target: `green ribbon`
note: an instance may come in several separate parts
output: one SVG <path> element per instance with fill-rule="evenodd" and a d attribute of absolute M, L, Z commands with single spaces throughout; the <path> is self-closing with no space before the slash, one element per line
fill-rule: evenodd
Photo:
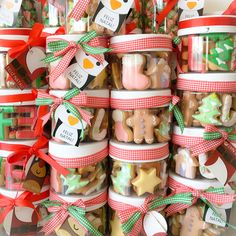
<path fill-rule="evenodd" d="M 184 123 L 184 119 L 183 115 L 180 110 L 178 106 L 173 104 L 174 103 L 170 103 L 169 107 L 169 111 L 173 111 L 174 115 L 175 118 L 180 128 L 182 133 L 183 133 L 185 127 Z"/>
<path fill-rule="evenodd" d="M 79 44 L 84 52 L 86 53 L 86 52 L 92 55 L 105 54 L 103 53 L 109 52 L 112 50 L 108 48 L 94 47 L 87 44 L 87 43 L 98 36 L 97 32 L 93 30 L 91 31 L 90 31 L 82 37 L 77 41 L 76 42 L 77 46 Z M 53 53 L 58 52 L 68 47 L 69 43 L 68 41 L 64 40 L 60 40 L 56 41 L 50 42 L 48 44 L 48 49 Z M 63 56 L 57 56 L 57 57 L 52 54 L 52 55 L 47 56 L 44 60 L 45 63 L 48 63 L 53 62 L 61 58 Z"/>
<path fill-rule="evenodd" d="M 204 140 L 210 141 L 213 140 L 221 139 L 222 138 L 222 134 L 219 132 L 204 132 L 203 136 Z M 235 129 L 233 128 L 227 128 L 223 131 L 225 131 L 229 134 L 228 135 L 229 140 L 236 141 L 236 133 L 233 133 Z"/>

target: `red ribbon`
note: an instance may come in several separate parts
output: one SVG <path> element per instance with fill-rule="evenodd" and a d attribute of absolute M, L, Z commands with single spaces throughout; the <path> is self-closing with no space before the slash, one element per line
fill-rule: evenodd
<path fill-rule="evenodd" d="M 70 13 L 68 17 L 70 18 L 74 18 L 77 22 L 78 21 L 81 19 L 85 12 L 90 2 L 90 0 L 79 0 Z"/>
<path fill-rule="evenodd" d="M 233 1 L 228 8 L 223 14 L 224 15 L 236 15 L 236 0 L 233 0 Z"/>
<path fill-rule="evenodd" d="M 65 176 L 69 174 L 70 172 L 57 163 L 57 162 L 50 157 L 45 154 L 41 149 L 46 148 L 48 144 L 48 139 L 42 136 L 32 147 L 25 145 L 14 145 L 6 143 L 0 143 L 0 149 L 2 150 L 9 151 L 13 152 L 13 153 L 9 155 L 7 159 L 10 164 L 17 163 L 23 161 L 25 162 L 25 166 L 27 162 L 28 162 L 32 155 L 34 155 L 39 158 L 46 162 L 51 166 L 56 169 L 59 173 Z"/>
<path fill-rule="evenodd" d="M 31 31 L 30 27 L 29 29 L 19 29 L 15 28 L 13 29 L 3 28 L 1 29 L 0 30 L 0 35 L 10 35 L 25 36 L 29 36 Z"/>
<path fill-rule="evenodd" d="M 6 95 L 0 96 L 0 103 L 15 103 L 26 102 L 35 101 L 36 97 L 36 94 L 32 93 L 24 93 L 26 94 L 22 94 Z"/>
<path fill-rule="evenodd" d="M 18 42 L 19 44 L 8 51 L 9 55 L 11 58 L 15 58 L 20 54 L 28 49 L 32 47 L 37 46 L 45 47 L 46 45 L 46 38 L 41 36 L 44 27 L 43 25 L 39 23 L 35 23 L 30 34 L 27 42 L 19 40 Z"/>
<path fill-rule="evenodd" d="M 169 13 L 174 7 L 178 2 L 178 0 L 168 0 L 168 2 L 164 9 L 163 9 L 157 17 L 157 19 L 156 19 L 158 24 L 160 25 L 164 20 Z"/>

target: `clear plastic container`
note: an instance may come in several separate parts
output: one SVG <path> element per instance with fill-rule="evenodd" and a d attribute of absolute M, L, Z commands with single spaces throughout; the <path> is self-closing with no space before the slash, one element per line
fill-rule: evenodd
<path fill-rule="evenodd" d="M 182 113 L 184 117 L 185 127 L 198 127 L 203 126 L 208 124 L 218 126 L 231 127 L 236 124 L 236 96 L 235 92 L 236 84 L 236 79 L 234 73 L 229 73 L 227 74 L 181 74 L 178 79 L 177 86 L 179 97 L 181 98 L 180 107 Z"/>
<path fill-rule="evenodd" d="M 144 145 L 128 144 L 124 144 L 113 141 L 110 141 L 110 149 L 109 153 L 112 160 L 111 185 L 113 190 L 117 193 L 126 196 L 144 196 L 150 194 L 165 195 L 167 180 L 168 176 L 167 171 L 167 164 L 169 153 L 169 148 L 168 143 L 162 144 Z"/>
<path fill-rule="evenodd" d="M 1 2 L 0 19 L 0 27 L 3 28 L 32 28 L 34 24 L 35 23 L 40 21 L 41 5 L 39 1 L 33 0 L 23 0 L 21 1 L 5 1 Z"/>
<path fill-rule="evenodd" d="M 96 193 L 100 191 L 107 185 L 107 172 L 108 162 L 107 164 L 108 146 L 106 139 L 105 141 L 93 143 L 83 143 L 78 147 L 70 146 L 72 145 L 60 144 L 50 140 L 49 145 L 49 154 L 62 166 L 66 168 L 70 171 L 69 175 L 65 177 L 59 174 L 56 169 L 52 168 L 51 171 L 51 188 L 59 194 L 68 195 L 85 195 L 85 196 Z M 88 163 L 87 165 L 83 163 Z"/>
<path fill-rule="evenodd" d="M 52 116 L 52 136 L 55 141 L 62 143 L 68 143 L 78 147 L 80 142 L 101 141 L 108 137 L 108 118 L 109 96 L 109 90 L 85 90 L 87 98 L 87 106 L 78 107 L 87 111 L 90 112 L 93 117 L 90 121 L 92 126 L 89 126 L 84 120 L 82 125 L 76 117 L 68 112 L 64 105 L 61 105 L 57 108 Z M 51 90 L 50 94 L 60 98 L 64 96 L 67 91 L 57 90 Z M 83 127 L 84 129 L 84 139 L 80 137 Z"/>
<path fill-rule="evenodd" d="M 235 45 L 236 37 L 235 39 L 236 27 L 236 16 L 204 16 L 206 17 L 188 19 L 186 20 L 180 21 L 178 34 L 181 38 L 182 43 L 180 55 L 180 66 L 182 73 L 195 72 L 199 73 L 222 72 L 220 73 L 235 72 L 236 70 L 236 49 Z"/>
<path fill-rule="evenodd" d="M 111 106 L 113 110 L 112 113 L 112 137 L 118 141 L 128 143 L 135 143 L 140 144 L 145 143 L 149 144 L 156 143 L 161 143 L 166 142 L 170 140 L 170 126 L 172 118 L 172 114 L 169 111 L 169 102 L 158 106 L 152 105 L 165 98 L 171 96 L 171 90 L 147 91 L 114 91 L 114 89 L 111 93 Z M 137 98 L 141 102 L 137 104 Z M 141 108 L 135 108 L 140 105 Z M 150 108 L 142 108 L 148 106 Z"/>
<path fill-rule="evenodd" d="M 117 89 L 136 90 L 163 89 L 170 88 L 171 84 L 171 74 L 172 72 L 170 58 L 172 49 L 171 42 L 171 38 L 166 36 L 160 35 L 155 35 L 152 34 L 148 35 L 140 35 L 118 36 L 111 38 L 111 48 L 115 45 L 115 50 L 117 53 L 111 55 L 111 59 L 110 61 L 112 73 L 112 81 L 113 89 Z M 133 41 L 138 43 L 141 40 L 163 40 L 163 44 L 151 46 L 153 44 L 150 44 L 150 48 L 145 49 L 141 45 L 139 50 L 133 49 L 128 49 L 119 54 L 119 50 L 123 49 L 122 43 L 126 42 L 128 43 Z M 170 48 L 164 48 L 164 44 L 170 45 Z"/>

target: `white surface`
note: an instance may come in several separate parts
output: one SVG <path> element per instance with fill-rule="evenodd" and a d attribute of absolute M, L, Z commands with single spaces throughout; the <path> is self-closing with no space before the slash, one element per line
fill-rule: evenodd
<path fill-rule="evenodd" d="M 207 74 L 201 73 L 187 73 L 185 74 L 180 74 L 179 73 L 178 78 L 193 81 L 202 81 L 219 82 L 223 82 L 221 81 L 228 82 L 235 82 L 236 80 L 236 78 L 235 73 L 205 73 Z"/>
<path fill-rule="evenodd" d="M 233 0 L 205 0 L 204 15 L 221 14 L 226 10 L 232 1 Z"/>

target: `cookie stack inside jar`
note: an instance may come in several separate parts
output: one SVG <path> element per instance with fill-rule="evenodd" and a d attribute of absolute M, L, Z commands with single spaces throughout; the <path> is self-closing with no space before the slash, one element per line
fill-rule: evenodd
<path fill-rule="evenodd" d="M 235 46 L 236 18 L 233 16 L 206 16 L 204 17 L 180 21 L 179 28 L 179 34 L 182 42 L 179 59 L 181 74 L 179 74 L 177 82 L 177 92 L 181 99 L 181 110 L 184 117 L 185 127 L 183 134 L 178 127 L 174 127 L 173 137 L 174 149 L 173 147 L 172 171 L 175 171 L 174 179 L 181 177 L 181 181 L 177 181 L 189 187 L 188 183 L 192 182 L 190 192 L 196 188 L 192 187 L 199 182 L 205 183 L 209 186 L 200 190 L 207 192 L 216 191 L 220 187 L 223 189 L 222 194 L 215 195 L 213 199 L 208 199 L 208 205 L 201 200 L 197 202 L 202 206 L 198 208 L 191 207 L 187 209 L 182 209 L 181 216 L 175 215 L 170 217 L 171 230 L 173 235 L 182 235 L 186 234 L 185 224 L 190 218 L 190 214 L 195 216 L 191 218 L 195 223 L 188 229 L 192 234 L 209 235 L 221 235 L 222 232 L 227 230 L 228 223 L 233 200 L 225 205 L 223 194 L 230 194 L 234 188 L 234 183 L 232 178 L 235 173 L 235 166 L 234 162 L 236 150 L 234 146 L 235 139 L 235 88 L 236 84 L 235 73 Z M 171 180 L 175 188 L 174 192 L 180 192 L 175 189 L 184 189 L 184 187 Z M 209 184 L 212 181 L 219 184 L 217 188 L 214 184 Z M 223 210 L 228 211 L 227 216 L 223 214 Z M 220 200 L 217 204 L 215 200 L 218 196 Z M 221 209 L 213 209 L 218 204 Z M 210 211 L 207 210 L 210 204 Z"/>

